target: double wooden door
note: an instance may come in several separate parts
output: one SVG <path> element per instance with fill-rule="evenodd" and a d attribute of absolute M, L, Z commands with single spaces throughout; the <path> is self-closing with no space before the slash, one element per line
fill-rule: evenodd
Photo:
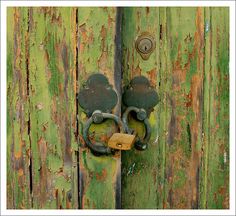
<path fill-rule="evenodd" d="M 88 209 L 141 208 L 145 209 L 220 208 L 229 208 L 229 8 L 161 7 L 129 7 L 125 8 L 105 7 L 59 7 L 55 8 L 37 7 L 9 7 L 7 11 L 7 208 L 14 209 L 30 208 L 45 209 L 77 208 Z M 121 115 L 121 97 L 124 86 L 128 85 L 132 78 L 141 75 L 146 76 L 157 92 L 160 100 L 149 118 L 152 130 L 148 149 L 144 151 L 132 150 L 105 156 L 95 156 L 85 144 L 82 135 L 82 130 L 87 117 L 79 105 L 77 95 L 90 75 L 98 72 L 104 74 L 117 92 L 119 101 L 114 110 L 115 115 Z M 155 49 L 147 60 L 142 59 L 135 47 L 135 39 L 144 32 L 150 32 L 156 43 Z M 105 142 L 115 129 L 113 122 L 107 121 L 97 127 L 91 127 L 91 134 L 96 130 L 96 138 Z M 141 136 L 143 132 L 143 125 L 133 120 L 132 126 Z"/>

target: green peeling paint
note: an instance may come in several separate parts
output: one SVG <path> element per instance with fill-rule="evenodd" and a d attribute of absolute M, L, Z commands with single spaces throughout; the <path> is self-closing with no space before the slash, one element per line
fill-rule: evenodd
<path fill-rule="evenodd" d="M 7 7 L 7 209 L 79 209 L 112 209 L 116 208 L 131 209 L 229 209 L 229 7 L 126 7 L 118 9 L 114 7 L 83 7 L 79 8 L 65 7 Z M 151 138 L 146 151 L 139 151 L 134 149 L 105 156 L 95 156 L 85 144 L 82 135 L 83 127 L 88 118 L 79 106 L 76 96 L 90 75 L 99 72 L 104 74 L 118 94 L 122 94 L 123 89 L 133 77 L 142 75 L 148 78 L 158 94 L 160 101 L 149 117 L 152 130 Z M 135 39 L 144 32 L 152 34 L 156 42 L 156 48 L 147 60 L 143 60 L 135 48 Z M 117 129 L 115 123 L 108 120 L 99 125 L 92 125 L 89 131 L 90 136 L 106 145 L 109 138 Z M 131 118 L 129 124 L 137 133 L 142 138 L 145 133 L 143 124 Z M 121 46 L 122 83 L 114 78 L 121 76 L 116 51 L 120 44 Z M 119 115 L 121 107 L 117 106 L 112 112 Z M 117 31 L 119 22 L 121 22 L 121 35 Z M 121 36 L 121 44 L 115 42 Z"/>

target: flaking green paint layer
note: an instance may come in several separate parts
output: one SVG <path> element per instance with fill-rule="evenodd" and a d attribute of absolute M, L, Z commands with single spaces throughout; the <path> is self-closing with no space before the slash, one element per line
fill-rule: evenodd
<path fill-rule="evenodd" d="M 29 167 L 29 145 L 27 121 L 28 121 L 28 106 L 27 83 L 26 56 L 26 51 L 25 46 L 27 34 L 27 9 L 23 8 L 24 9 L 9 7 L 7 9 L 7 186 L 7 209 L 23 209 L 31 207 L 30 182 Z"/>
<path fill-rule="evenodd" d="M 75 10 L 72 8 L 50 8 L 43 7 L 39 8 L 29 8 L 29 69 L 30 103 L 30 130 L 32 161 L 32 168 L 33 208 L 78 208 L 77 185 L 73 178 L 77 179 L 77 163 L 76 153 L 74 148 L 75 144 L 76 121 L 75 110 L 76 106 L 75 87 L 75 49 L 74 45 L 75 29 Z"/>
<path fill-rule="evenodd" d="M 105 7 L 86 7 L 82 8 L 58 7 L 8 7 L 7 12 L 7 209 L 58 209 L 62 208 L 105 209 L 123 208 L 176 209 L 194 208 L 209 209 L 229 209 L 229 25 L 229 8 L 223 7 L 200 8 L 190 7 L 132 7 L 122 8 L 122 27 L 122 83 L 114 79 L 120 75 L 115 73 L 117 62 L 115 51 L 118 46 L 115 42 L 119 35 L 116 31 L 118 9 Z M 142 152 L 133 150 L 108 156 L 94 156 L 85 145 L 82 136 L 82 130 L 87 118 L 83 111 L 78 105 L 76 95 L 89 76 L 98 72 L 104 73 L 119 95 L 120 87 L 126 86 L 134 76 L 145 75 L 157 91 L 160 101 L 150 116 L 152 134 L 148 149 Z M 152 34 L 156 41 L 156 48 L 148 60 L 144 61 L 135 49 L 135 40 L 141 33 L 146 31 Z M 117 129 L 113 121 L 106 121 L 100 125 L 93 125 L 90 129 L 90 136 L 106 144 L 109 138 Z M 129 124 L 137 131 L 139 136 L 144 136 L 144 125 L 131 118 Z M 116 107 L 113 111 L 119 114 L 120 107 Z"/>
<path fill-rule="evenodd" d="M 150 121 L 152 128 L 152 134 L 150 142 L 148 144 L 148 149 L 144 151 L 140 151 L 133 149 L 130 151 L 122 151 L 122 208 L 129 209 L 157 208 L 157 200 L 158 196 L 157 189 L 157 179 L 158 169 L 157 164 L 158 158 L 158 154 L 157 150 L 158 146 L 158 136 L 157 125 L 158 127 L 157 114 L 159 109 L 157 105 L 150 117 Z M 158 90 L 159 86 L 158 84 L 159 64 L 159 45 L 158 40 L 156 40 L 156 49 L 145 62 L 135 48 L 135 41 L 140 34 L 144 32 L 148 32 L 152 34 L 154 38 L 159 40 L 159 8 L 144 8 L 146 7 L 136 8 L 128 7 L 123 9 L 122 30 L 122 52 L 123 58 L 122 62 L 123 78 L 123 86 L 127 86 L 133 77 L 141 75 L 146 76 L 149 80 L 152 86 Z M 143 137 L 145 132 L 142 123 L 138 122 L 131 118 L 129 122 L 130 126 L 135 129 L 139 136 Z"/>
<path fill-rule="evenodd" d="M 78 8 L 78 33 L 79 37 L 78 56 L 78 63 L 79 67 L 78 72 L 78 83 L 80 89 L 91 74 L 99 72 L 105 75 L 113 86 L 115 88 L 114 72 L 115 54 L 116 18 L 117 8 L 109 8 L 101 7 L 99 8 Z M 120 179 L 119 175 L 120 171 L 120 156 L 119 152 L 114 155 L 104 156 L 100 156 L 98 157 L 93 155 L 83 141 L 82 134 L 83 126 L 87 120 L 87 118 L 80 107 L 79 110 L 79 136 L 80 174 L 79 183 L 80 181 L 80 208 L 85 209 L 115 209 L 118 201 L 117 196 L 120 197 L 120 191 L 116 187 L 117 183 Z M 117 130 L 115 124 L 110 121 L 106 121 L 100 125 L 92 125 L 90 129 L 91 136 L 95 136 L 95 140 L 101 141 L 106 145 L 109 138 L 113 132 Z"/>

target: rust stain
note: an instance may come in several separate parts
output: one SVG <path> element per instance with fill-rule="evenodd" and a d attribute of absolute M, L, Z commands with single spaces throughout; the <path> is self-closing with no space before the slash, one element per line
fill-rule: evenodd
<path fill-rule="evenodd" d="M 181 43 L 179 43 L 178 48 L 177 60 L 175 62 L 173 66 L 172 79 L 172 85 L 175 91 L 176 90 L 180 90 L 181 88 L 181 84 L 185 82 L 186 78 L 187 69 L 188 69 L 190 65 L 190 59 L 189 62 L 188 60 L 189 64 L 185 65 L 185 66 L 183 69 L 181 64 L 182 60 L 181 45 Z"/>
<path fill-rule="evenodd" d="M 42 162 L 46 162 L 47 150 L 47 143 L 44 139 L 43 137 L 39 137 L 41 138 L 37 141 L 38 147 L 40 154 L 40 155 Z"/>
<path fill-rule="evenodd" d="M 178 188 L 174 188 L 170 187 L 168 197 L 169 204 L 175 208 L 197 208 L 198 204 L 199 182 L 199 171 L 201 151 L 197 149 L 197 142 L 202 129 L 201 116 L 202 103 L 203 97 L 202 93 L 203 79 L 203 60 L 204 56 L 203 52 L 204 40 L 204 33 L 203 23 L 201 19 L 202 15 L 202 10 L 198 7 L 196 15 L 196 25 L 197 29 L 194 35 L 194 46 L 192 51 L 188 55 L 188 60 L 186 64 L 182 66 L 182 62 L 181 43 L 178 44 L 177 60 L 173 63 L 172 82 L 173 91 L 181 93 L 182 84 L 186 82 L 186 76 L 190 69 L 191 64 L 191 60 L 197 57 L 197 68 L 195 74 L 191 78 L 191 83 L 190 92 L 186 95 L 185 93 L 185 100 L 184 104 L 186 108 L 193 110 L 193 119 L 190 124 L 191 142 L 191 158 L 189 159 L 185 156 L 184 152 L 178 150 L 173 154 L 169 154 L 169 163 L 175 165 L 171 170 L 178 170 L 182 169 L 186 170 L 187 181 L 184 183 L 186 190 L 181 190 Z M 175 97 L 169 99 L 172 111 L 168 132 L 168 143 L 171 144 L 176 140 L 181 140 L 181 127 L 180 122 L 185 118 L 184 111 L 182 116 L 180 115 L 176 116 L 175 110 L 176 106 L 181 105 L 180 99 Z M 171 186 L 175 180 L 177 180 L 175 176 L 172 176 L 170 171 L 168 179 Z M 189 34 L 184 40 L 185 44 L 192 41 L 193 37 Z"/>
<path fill-rule="evenodd" d="M 21 167 L 18 171 L 18 177 L 20 177 L 24 175 L 24 171 Z"/>
<path fill-rule="evenodd" d="M 61 26 L 62 26 L 62 19 L 60 11 L 59 13 L 56 7 L 40 7 L 39 10 L 40 13 L 43 13 L 45 18 L 48 16 L 50 19 L 51 24 L 55 24 Z"/>
<path fill-rule="evenodd" d="M 47 122 L 43 124 L 42 127 L 42 131 L 45 132 L 48 128 L 48 122 Z"/>
<path fill-rule="evenodd" d="M 107 31 L 105 27 L 103 26 L 105 25 L 103 25 L 100 32 L 101 40 L 102 51 L 104 51 L 106 47 L 105 45 L 105 41 L 107 36 Z"/>
<path fill-rule="evenodd" d="M 72 204 L 67 198 L 66 203 L 66 207 L 67 209 L 71 209 L 72 208 Z"/>
<path fill-rule="evenodd" d="M 139 63 L 136 68 L 134 68 L 131 72 L 131 76 L 132 78 L 137 76 L 141 76 L 142 70 L 139 65 Z"/>
<path fill-rule="evenodd" d="M 174 182 L 175 184 L 178 179 L 178 175 L 177 177 L 176 172 L 178 170 L 184 170 L 189 167 L 189 162 L 187 158 L 186 158 L 182 149 L 178 148 L 177 150 L 171 153 L 170 153 L 169 157 L 168 161 L 169 160 L 168 164 L 169 164 L 168 168 L 166 172 L 166 177 L 168 181 L 169 189 L 167 201 L 169 202 L 164 205 L 170 204 L 165 208 L 180 208 L 185 209 L 183 208 L 188 208 L 187 200 L 189 195 L 188 187 L 189 185 L 188 179 L 187 178 L 185 182 L 183 182 L 183 186 L 177 188 L 175 187 L 174 189 Z M 182 189 L 185 188 L 186 190 Z"/>
<path fill-rule="evenodd" d="M 107 171 L 104 167 L 104 170 L 103 168 L 101 173 L 96 173 L 96 178 L 98 181 L 102 181 L 106 180 L 107 175 Z"/>
<path fill-rule="evenodd" d="M 108 18 L 108 26 L 109 30 L 111 28 L 113 28 L 113 26 L 115 22 L 115 21 L 110 15 L 109 13 Z"/>
<path fill-rule="evenodd" d="M 60 202 L 58 189 L 55 189 L 55 193 L 56 203 L 57 208 L 59 209 L 60 205 L 61 205 Z"/>
<path fill-rule="evenodd" d="M 188 108 L 192 106 L 192 94 L 190 90 L 189 94 L 186 95 L 186 99 L 185 106 L 186 107 Z"/>
<path fill-rule="evenodd" d="M 202 124 L 202 112 L 201 112 L 203 101 L 202 87 L 203 85 L 203 61 L 204 55 L 203 51 L 204 43 L 204 27 L 202 19 L 201 21 L 202 13 L 202 9 L 198 7 L 196 15 L 196 24 L 197 30 L 194 37 L 194 42 L 195 42 L 194 46 L 197 51 L 197 74 L 192 77 L 191 83 L 192 103 L 192 107 L 194 114 L 194 119 L 192 125 L 190 126 L 192 135 L 191 140 L 191 145 L 192 149 L 191 158 L 189 166 L 189 182 L 191 186 L 190 191 L 190 195 L 189 199 L 192 208 L 197 208 L 198 204 L 199 177 L 199 169 L 200 165 L 201 151 L 197 149 L 196 145 L 197 145 L 199 134 L 202 130 L 201 126 Z"/>
<path fill-rule="evenodd" d="M 151 86 L 155 88 L 157 84 L 157 72 L 156 68 L 151 69 L 153 70 L 147 71 L 147 72 L 150 82 Z"/>
<path fill-rule="evenodd" d="M 18 202 L 19 208 L 25 208 L 25 200 L 24 193 L 25 187 L 28 187 L 28 182 L 25 176 L 28 174 L 24 172 L 29 162 L 27 156 L 27 151 L 25 148 L 25 142 L 23 137 L 26 131 L 27 126 L 25 114 L 25 105 L 27 102 L 27 90 L 26 86 L 27 80 L 24 73 L 22 73 L 22 68 L 24 63 L 22 60 L 23 56 L 22 52 L 24 51 L 23 37 L 25 38 L 27 37 L 27 33 L 22 34 L 21 27 L 21 23 L 22 19 L 19 8 L 15 8 L 14 12 L 13 35 L 13 70 L 13 80 L 11 88 L 13 94 L 18 96 L 17 97 L 16 101 L 11 99 L 10 102 L 11 109 L 10 113 L 11 131 L 12 132 L 11 136 L 12 136 L 10 164 L 13 173 L 17 174 L 17 180 L 13 179 L 8 179 L 7 186 L 11 185 L 11 189 L 16 190 L 16 184 L 19 186 L 14 203 Z M 14 127 L 16 121 L 19 128 Z M 16 200 L 20 197 L 23 198 L 20 200 Z M 17 145 L 17 150 L 15 149 Z"/>
<path fill-rule="evenodd" d="M 94 34 L 92 28 L 90 28 L 89 34 L 87 42 L 89 44 L 93 44 L 94 42 Z"/>
<path fill-rule="evenodd" d="M 228 190 L 226 186 L 221 186 L 218 190 L 219 195 L 223 197 L 222 206 L 224 209 L 228 209 L 229 207 L 229 201 Z"/>
<path fill-rule="evenodd" d="M 79 134 L 78 136 L 80 145 L 83 147 L 87 146 L 86 145 L 82 135 Z"/>
<path fill-rule="evenodd" d="M 109 139 L 109 137 L 105 134 L 104 134 L 100 136 L 100 140 L 103 142 L 107 142 Z"/>
<path fill-rule="evenodd" d="M 22 156 L 22 149 L 20 147 L 20 149 L 17 153 L 16 151 L 14 155 L 16 160 L 19 160 Z"/>
<path fill-rule="evenodd" d="M 84 23 L 80 25 L 79 28 L 79 33 L 81 40 L 80 38 L 81 42 L 79 43 L 80 47 L 79 48 L 80 52 L 83 52 L 85 49 L 86 44 L 88 39 L 86 27 L 86 23 Z"/>
<path fill-rule="evenodd" d="M 98 66 L 99 70 L 103 71 L 106 75 L 106 72 L 108 75 L 110 71 L 108 71 L 107 67 L 108 53 L 108 49 L 106 45 L 107 30 L 104 26 L 104 24 L 101 28 L 100 34 L 101 40 L 101 54 L 100 59 L 99 57 L 97 64 L 98 62 Z"/>
<path fill-rule="evenodd" d="M 108 53 L 106 52 L 102 52 L 102 53 L 99 59 L 98 60 L 98 64 L 99 70 L 103 71 L 104 73 L 108 72 L 107 69 L 107 62 L 106 62 L 108 58 Z"/>

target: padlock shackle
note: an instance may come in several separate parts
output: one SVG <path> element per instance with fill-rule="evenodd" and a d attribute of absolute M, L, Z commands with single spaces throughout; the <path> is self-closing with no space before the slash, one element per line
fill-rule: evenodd
<path fill-rule="evenodd" d="M 136 140 L 135 145 L 136 149 L 141 150 L 145 150 L 151 137 L 151 126 L 147 116 L 147 114 L 145 110 L 141 108 L 133 107 L 135 106 L 129 106 L 125 111 L 122 117 L 122 120 L 124 124 L 125 130 L 125 132 L 131 134 L 133 133 L 133 129 L 129 128 L 128 123 L 128 117 L 130 112 L 132 111 L 136 112 L 137 116 L 137 119 L 143 123 L 145 127 L 145 135 L 143 139 L 139 138 L 141 137 L 136 136 Z"/>

